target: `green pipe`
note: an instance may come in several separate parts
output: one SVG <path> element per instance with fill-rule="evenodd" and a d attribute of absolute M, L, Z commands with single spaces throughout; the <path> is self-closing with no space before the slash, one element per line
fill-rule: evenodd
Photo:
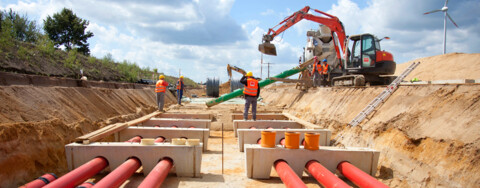
<path fill-rule="evenodd" d="M 243 89 L 238 89 L 228 94 L 223 95 L 206 103 L 207 107 L 211 107 L 218 104 L 236 97 L 243 95 Z M 274 77 L 279 78 L 285 78 L 291 76 L 300 72 L 306 69 L 307 68 L 304 68 L 296 67 L 289 70 L 283 72 L 279 74 L 274 76 Z M 276 82 L 275 80 L 266 79 L 259 82 L 259 87 L 261 88 Z"/>

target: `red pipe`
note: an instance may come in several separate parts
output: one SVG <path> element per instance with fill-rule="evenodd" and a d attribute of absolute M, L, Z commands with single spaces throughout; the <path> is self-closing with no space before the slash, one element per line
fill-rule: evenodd
<path fill-rule="evenodd" d="M 107 187 L 111 188 L 112 187 L 118 187 L 124 183 L 141 165 L 140 161 L 138 159 L 134 158 L 130 158 L 121 165 L 111 172 L 97 183 L 93 186 L 96 187 L 102 188 Z"/>
<path fill-rule="evenodd" d="M 136 136 L 124 142 L 138 142 L 136 143 L 141 142 L 142 137 L 140 136 Z"/>
<path fill-rule="evenodd" d="M 342 172 L 342 174 L 356 185 L 362 188 L 363 187 L 373 187 L 377 188 L 380 187 L 384 188 L 388 188 L 389 187 L 374 178 L 368 174 L 364 172 L 348 162 L 345 161 L 340 163 L 337 167 L 337 168 L 341 174 Z"/>
<path fill-rule="evenodd" d="M 285 146 L 285 138 L 283 138 L 279 141 L 280 145 Z"/>
<path fill-rule="evenodd" d="M 172 126 L 170 127 L 172 128 L 178 128 L 178 126 L 174 125 Z"/>
<path fill-rule="evenodd" d="M 345 188 L 349 188 L 350 186 L 344 182 L 327 169 L 319 163 L 317 161 L 311 160 L 306 165 L 306 167 L 308 171 L 323 187 L 330 188 L 336 187 Z"/>
<path fill-rule="evenodd" d="M 195 126 L 191 126 L 188 128 L 197 128 Z"/>
<path fill-rule="evenodd" d="M 270 127 L 265 128 L 268 129 L 273 129 L 273 128 L 269 126 Z"/>
<path fill-rule="evenodd" d="M 256 127 L 252 126 L 248 129 L 256 129 Z"/>
<path fill-rule="evenodd" d="M 154 141 L 156 143 L 163 143 L 165 140 L 166 139 L 162 136 L 157 137 Z"/>
<path fill-rule="evenodd" d="M 154 127 L 159 128 L 160 126 L 159 125 L 155 125 Z"/>
<path fill-rule="evenodd" d="M 261 144 L 261 139 L 260 137 L 257 141 L 257 144 Z"/>
<path fill-rule="evenodd" d="M 173 161 L 170 159 L 164 159 L 159 162 L 143 181 L 138 187 L 139 188 L 159 188 L 167 176 L 173 165 Z"/>
<path fill-rule="evenodd" d="M 108 161 L 102 157 L 97 157 L 84 164 L 70 172 L 57 179 L 57 180 L 45 186 L 45 188 L 49 188 L 49 187 L 53 188 L 60 187 L 73 187 L 82 183 L 108 166 Z"/>
<path fill-rule="evenodd" d="M 302 187 L 306 188 L 306 186 L 303 182 L 291 168 L 286 162 L 282 160 L 279 160 L 274 163 L 275 170 L 280 177 L 283 183 L 284 183 L 287 188 L 298 188 Z"/>
<path fill-rule="evenodd" d="M 80 185 L 75 188 L 91 188 L 96 184 L 92 182 L 85 182 Z"/>
<path fill-rule="evenodd" d="M 55 174 L 51 173 L 47 173 L 39 177 L 33 181 L 30 182 L 20 187 L 23 188 L 40 188 L 52 182 L 57 179 L 57 176 Z"/>

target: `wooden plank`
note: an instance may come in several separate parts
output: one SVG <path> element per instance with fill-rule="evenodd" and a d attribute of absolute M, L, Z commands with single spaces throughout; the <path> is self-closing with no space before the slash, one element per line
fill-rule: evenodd
<path fill-rule="evenodd" d="M 152 118 L 162 113 L 157 111 L 137 119 L 132 120 L 124 123 L 118 123 L 110 125 L 84 135 L 79 137 L 74 140 L 76 141 L 74 142 L 87 144 L 101 139 L 106 137 L 111 134 L 118 132 L 130 126 L 142 123 L 151 119 Z"/>
<path fill-rule="evenodd" d="M 315 129 L 321 129 L 321 127 L 319 126 L 304 120 L 294 116 L 295 115 L 292 115 L 286 112 L 283 112 L 282 114 L 287 117 L 291 120 L 293 120 L 302 125 L 306 128 Z"/>

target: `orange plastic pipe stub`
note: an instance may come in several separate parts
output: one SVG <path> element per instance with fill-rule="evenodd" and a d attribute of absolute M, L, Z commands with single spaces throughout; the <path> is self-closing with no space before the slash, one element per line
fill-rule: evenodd
<path fill-rule="evenodd" d="M 300 133 L 298 132 L 285 132 L 285 147 L 288 149 L 299 149 L 299 143 Z"/>
<path fill-rule="evenodd" d="M 261 146 L 264 147 L 271 148 L 275 147 L 275 140 L 276 132 L 274 131 L 262 131 L 261 134 Z"/>
<path fill-rule="evenodd" d="M 304 147 L 305 149 L 312 150 L 318 150 L 319 148 L 319 140 L 320 134 L 316 133 L 305 133 L 305 137 L 304 142 L 305 142 Z"/>

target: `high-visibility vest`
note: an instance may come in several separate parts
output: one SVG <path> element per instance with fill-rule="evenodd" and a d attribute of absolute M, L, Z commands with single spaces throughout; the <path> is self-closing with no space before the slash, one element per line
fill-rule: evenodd
<path fill-rule="evenodd" d="M 258 82 L 257 80 L 252 78 L 248 78 L 247 80 L 247 84 L 244 88 L 244 89 L 243 93 L 250 96 L 257 96 L 258 88 Z"/>
<path fill-rule="evenodd" d="M 163 80 L 159 80 L 156 84 L 155 92 L 157 93 L 161 92 L 165 92 L 166 90 L 166 86 L 164 85 L 165 81 Z"/>
<path fill-rule="evenodd" d="M 178 90 L 183 89 L 181 87 L 183 83 L 183 81 L 178 80 L 177 83 L 176 89 Z"/>
<path fill-rule="evenodd" d="M 322 63 L 322 69 L 323 73 L 322 71 L 323 74 L 328 74 L 328 66 L 330 65 L 327 64 L 323 65 Z"/>

